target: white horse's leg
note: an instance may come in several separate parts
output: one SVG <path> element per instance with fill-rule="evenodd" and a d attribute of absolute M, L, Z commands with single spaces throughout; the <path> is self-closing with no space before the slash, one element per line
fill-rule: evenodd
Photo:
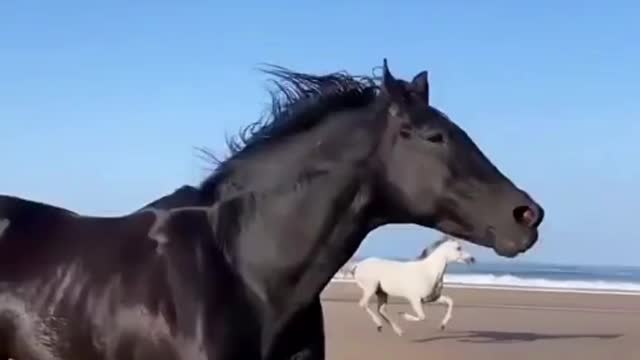
<path fill-rule="evenodd" d="M 425 320 L 426 317 L 424 313 L 421 300 L 418 296 L 414 298 L 407 298 L 417 316 L 412 315 L 406 312 L 401 313 L 405 319 L 409 321 L 415 321 L 413 322 L 421 321 Z"/>
<path fill-rule="evenodd" d="M 447 308 L 446 313 L 441 323 L 441 330 L 444 330 L 449 321 L 451 317 L 452 313 L 453 302 L 451 298 L 447 296 L 441 295 L 441 296 L 433 302 L 437 303 L 446 304 Z"/>
<path fill-rule="evenodd" d="M 390 325 L 398 336 L 402 336 L 403 332 L 401 328 L 395 323 L 391 320 L 386 311 L 386 307 L 388 300 L 388 296 L 385 292 L 379 291 L 377 292 L 378 308 L 378 312 L 381 318 Z"/>
<path fill-rule="evenodd" d="M 374 295 L 377 289 L 378 285 L 377 283 L 375 284 L 360 284 L 362 289 L 363 289 L 363 293 L 360 301 L 359 306 L 365 309 L 369 315 L 376 325 L 379 332 L 382 328 L 382 324 L 380 319 L 369 306 L 369 302 L 370 298 Z"/>

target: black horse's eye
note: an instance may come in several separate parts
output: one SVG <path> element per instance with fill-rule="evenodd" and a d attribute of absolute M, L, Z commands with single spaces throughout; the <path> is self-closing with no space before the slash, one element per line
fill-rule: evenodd
<path fill-rule="evenodd" d="M 435 134 L 431 134 L 425 137 L 427 141 L 434 143 L 443 143 L 444 141 L 444 137 L 442 133 L 437 133 Z"/>

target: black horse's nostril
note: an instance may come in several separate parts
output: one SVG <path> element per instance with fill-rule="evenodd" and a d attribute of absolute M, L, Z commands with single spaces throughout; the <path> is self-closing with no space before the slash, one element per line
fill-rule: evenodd
<path fill-rule="evenodd" d="M 513 211 L 513 215 L 515 219 L 519 224 L 532 228 L 537 226 L 540 222 L 540 213 L 533 208 L 529 206 L 517 206 Z"/>

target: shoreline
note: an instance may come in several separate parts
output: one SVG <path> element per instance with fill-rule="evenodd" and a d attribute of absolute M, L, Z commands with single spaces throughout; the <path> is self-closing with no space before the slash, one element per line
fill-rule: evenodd
<path fill-rule="evenodd" d="M 445 282 L 444 283 L 448 288 L 457 289 L 485 290 L 508 291 L 530 292 L 551 293 L 581 294 L 590 295 L 611 295 L 634 296 L 640 296 L 640 291 L 626 290 L 578 288 L 570 288 L 540 287 L 528 286 L 506 285 L 480 284 L 470 284 L 451 282 Z M 348 278 L 335 278 L 330 281 L 330 284 L 335 283 L 347 283 L 354 284 L 355 280 Z"/>

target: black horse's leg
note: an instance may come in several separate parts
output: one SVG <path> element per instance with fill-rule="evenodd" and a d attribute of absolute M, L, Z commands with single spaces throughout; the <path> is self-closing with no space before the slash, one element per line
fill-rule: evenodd
<path fill-rule="evenodd" d="M 6 360 L 10 359 L 12 350 L 9 348 L 12 342 L 16 332 L 15 327 L 12 322 L 10 317 L 0 313 L 0 360 Z"/>
<path fill-rule="evenodd" d="M 325 346 L 324 323 L 323 312 L 319 296 L 306 310 L 306 316 L 301 317 L 294 326 L 296 326 L 303 331 L 304 336 L 301 339 L 299 351 L 292 354 L 291 360 L 325 360 Z"/>
<path fill-rule="evenodd" d="M 325 354 L 324 322 L 322 308 L 319 295 L 310 305 L 298 312 L 281 333 L 280 340 L 272 354 L 269 360 L 325 360 Z"/>

